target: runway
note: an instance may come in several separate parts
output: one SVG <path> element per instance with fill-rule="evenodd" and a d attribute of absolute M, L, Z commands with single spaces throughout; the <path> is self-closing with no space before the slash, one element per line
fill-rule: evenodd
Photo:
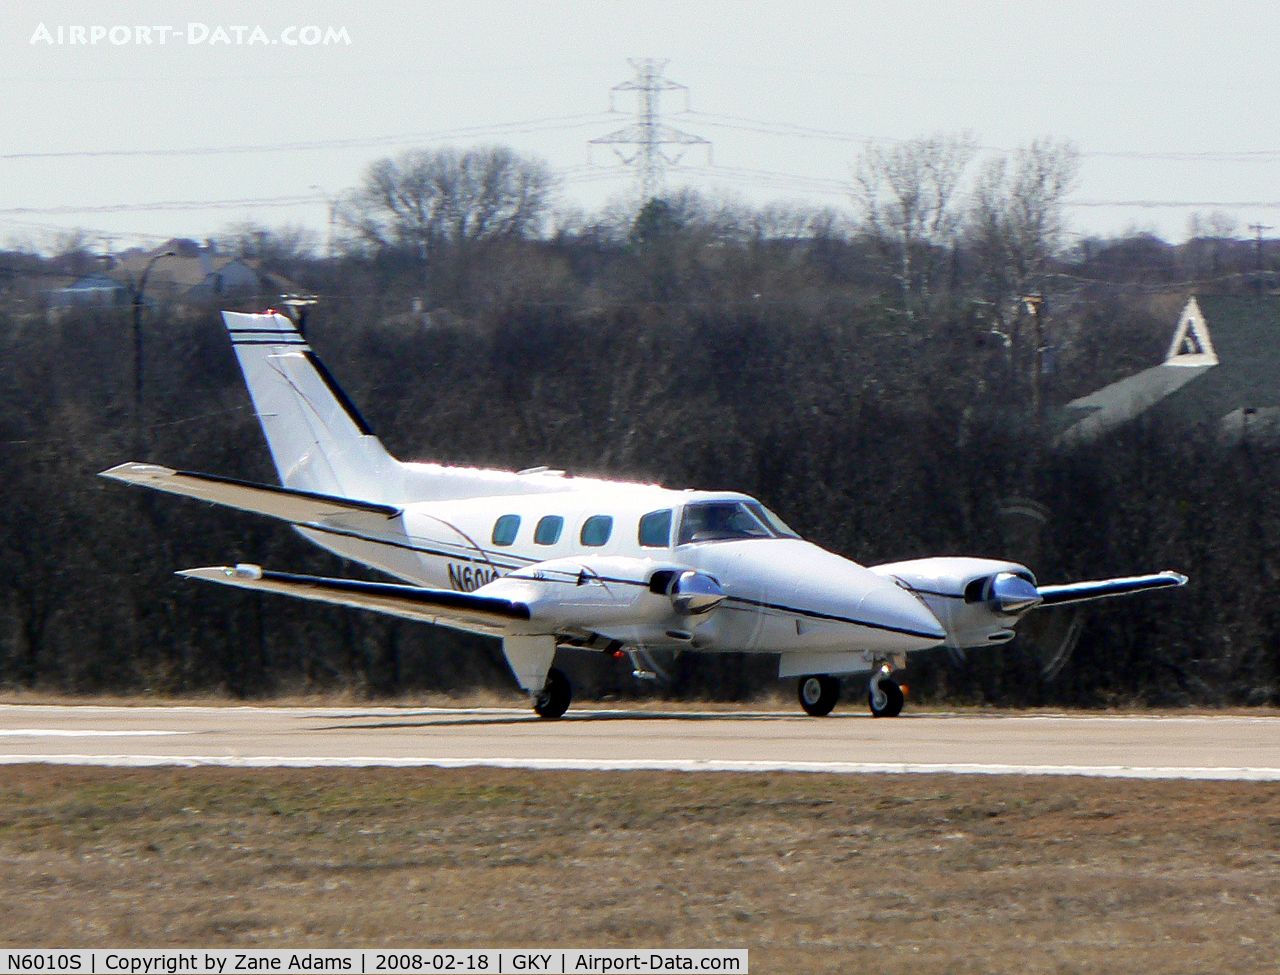
<path fill-rule="evenodd" d="M 104 766 L 213 765 L 249 767 L 409 766 L 758 772 L 1046 774 L 1146 778 L 1230 779 L 1280 782 L 1280 715 L 1113 715 L 1022 713 L 917 713 L 880 721 L 856 712 L 816 719 L 785 712 L 760 711 L 722 712 L 576 709 L 559 721 L 548 722 L 515 708 L 98 706 L 0 705 L 0 764 L 39 763 Z"/>

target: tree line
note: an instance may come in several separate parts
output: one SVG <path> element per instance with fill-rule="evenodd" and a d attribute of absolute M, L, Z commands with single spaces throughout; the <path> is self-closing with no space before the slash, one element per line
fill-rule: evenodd
<path fill-rule="evenodd" d="M 863 154 L 849 208 L 759 207 L 684 191 L 590 215 L 557 209 L 553 171 L 506 148 L 418 151 L 379 161 L 344 202 L 331 250 L 296 228 L 230 227 L 221 246 L 264 263 L 320 297 L 305 322 L 310 341 L 397 457 L 515 468 L 546 464 L 580 473 L 754 493 L 814 542 L 867 564 L 935 554 L 980 554 L 1026 560 L 1044 582 L 1174 568 L 1193 577 L 1187 589 L 1117 601 L 1048 622 L 1006 647 L 953 657 L 939 651 L 916 664 L 906 680 L 925 699 L 1013 704 L 1276 703 L 1280 698 L 1275 610 L 1277 453 L 1261 445 L 1222 446 L 1206 423 L 1174 429 L 1141 420 L 1096 446 L 1065 453 L 1052 447 L 1055 417 L 1067 401 L 1159 360 L 1188 292 L 1270 290 L 1269 271 L 1219 214 L 1201 219 L 1189 241 L 1174 245 L 1141 231 L 1106 239 L 1068 237 L 1062 210 L 1078 164 L 1073 147 L 1047 139 L 973 171 L 971 137 L 933 136 Z M 496 642 L 337 608 L 194 585 L 171 574 L 189 566 L 242 561 L 319 574 L 359 573 L 268 520 L 125 488 L 93 475 L 128 458 L 273 483 L 274 472 L 215 307 L 159 305 L 145 315 L 143 396 L 135 403 L 130 309 L 78 308 L 50 316 L 40 303 L 43 281 L 94 264 L 83 246 L 52 255 L 0 254 L 0 472 L 6 491 L 0 515 L 0 683 L 72 692 L 223 693 L 250 698 L 290 691 L 346 690 L 362 695 L 513 687 Z M 634 680 L 623 663 L 582 654 L 566 661 L 583 695 L 750 697 L 775 684 L 773 658 L 686 655 L 663 662 L 676 679 L 657 688 Z M 1023 498 L 1039 513 L 1030 532 L 1007 516 Z M 1075 650 L 1055 674 L 1045 661 L 1069 641 Z M 260 310 L 276 296 L 243 296 L 237 307 Z"/>

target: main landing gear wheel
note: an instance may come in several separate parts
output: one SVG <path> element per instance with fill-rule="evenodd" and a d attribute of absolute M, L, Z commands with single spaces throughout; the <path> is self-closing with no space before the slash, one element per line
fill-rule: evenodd
<path fill-rule="evenodd" d="M 801 707 L 809 716 L 825 716 L 831 712 L 838 700 L 840 687 L 838 678 L 828 675 L 813 675 L 802 678 L 798 687 L 798 696 Z"/>
<path fill-rule="evenodd" d="M 873 717 L 897 717 L 901 712 L 904 704 L 905 696 L 900 686 L 888 676 L 888 668 L 884 667 L 871 681 L 868 693 L 869 706 Z"/>
<path fill-rule="evenodd" d="M 543 719 L 559 719 L 567 710 L 571 700 L 571 686 L 565 675 L 557 669 L 553 668 L 548 671 L 544 689 L 535 697 L 534 710 Z"/>

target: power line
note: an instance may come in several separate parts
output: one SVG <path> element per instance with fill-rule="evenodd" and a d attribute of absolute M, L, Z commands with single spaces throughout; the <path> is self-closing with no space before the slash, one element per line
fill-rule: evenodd
<path fill-rule="evenodd" d="M 0 217 L 43 216 L 147 212 L 191 212 L 207 210 L 276 208 L 311 205 L 330 202 L 328 196 L 311 193 L 280 196 L 202 200 L 156 201 L 132 204 L 0 208 Z M 740 167 L 709 165 L 689 165 L 680 168 L 686 178 L 834 196 L 849 197 L 854 191 L 853 183 L 844 180 Z M 1064 206 L 1075 208 L 1211 209 L 1280 209 L 1280 201 L 1222 201 L 1098 200 L 1064 201 Z M 560 171 L 563 182 L 577 184 L 597 182 L 633 175 L 635 170 L 625 164 L 612 166 L 576 166 Z"/>
<path fill-rule="evenodd" d="M 77 214 L 209 210 L 241 208 L 283 207 L 326 202 L 324 195 L 307 194 L 303 195 L 215 200 L 160 201 L 137 204 L 116 204 L 93 206 L 67 206 L 0 208 L 0 216 L 43 215 L 73 215 Z"/>
<path fill-rule="evenodd" d="M 129 238 L 143 242 L 159 243 L 171 239 L 173 235 L 152 234 L 136 231 L 108 230 L 99 228 L 79 226 L 71 227 L 64 225 L 21 220 L 0 216 L 0 225 L 26 231 L 38 231 L 45 234 L 66 234 L 72 232 L 81 233 L 102 239 Z"/>
<path fill-rule="evenodd" d="M 764 134 L 828 141 L 864 143 L 868 141 L 883 141 L 895 142 L 907 140 L 890 139 L 865 134 L 802 126 L 791 123 L 770 122 L 746 117 L 690 110 L 683 114 L 695 116 L 701 125 Z"/>
<path fill-rule="evenodd" d="M 579 113 L 500 123 L 379 136 L 256 144 L 139 149 L 44 151 L 0 153 L 0 160 L 40 160 L 44 159 L 172 157 L 332 150 L 351 148 L 372 148 L 410 143 L 521 134 L 591 127 L 609 120 L 612 112 Z M 880 142 L 897 143 L 910 140 L 852 131 L 808 126 L 721 113 L 706 112 L 685 107 L 679 114 L 697 119 L 699 125 L 764 135 L 811 140 L 852 143 Z M 1108 150 L 1081 151 L 1081 157 L 1159 161 L 1210 162 L 1280 162 L 1280 149 L 1208 151 Z M 657 97 L 661 91 L 676 90 L 687 91 L 687 87 L 660 76 L 666 61 L 632 60 L 633 66 L 654 65 L 651 88 L 647 89 L 643 67 L 637 67 L 638 79 L 615 86 L 612 91 L 638 91 L 642 95 L 636 126 L 644 126 L 644 101 L 653 98 L 652 125 L 681 137 L 670 141 L 680 144 L 710 144 L 707 140 L 671 129 L 658 121 Z M 611 135 L 590 141 L 594 144 L 648 144 L 644 142 L 613 138 L 626 133 L 637 134 L 634 125 Z M 985 151 L 1006 152 L 1002 147 L 978 146 Z"/>
<path fill-rule="evenodd" d="M 678 170 L 684 178 L 702 181 L 715 181 L 746 185 L 843 196 L 848 196 L 853 190 L 852 184 L 841 180 L 729 166 L 711 165 L 683 165 Z M 563 182 L 575 184 L 596 182 L 634 175 L 634 170 L 624 164 L 612 166 L 582 166 L 560 171 Z"/>
<path fill-rule="evenodd" d="M 805 126 L 783 122 L 774 122 L 741 116 L 690 110 L 683 114 L 697 117 L 700 125 L 777 136 L 825 141 L 857 143 L 874 142 L 900 143 L 911 140 L 880 136 L 863 133 Z M 1267 162 L 1280 161 L 1280 149 L 1257 150 L 1185 151 L 1167 151 L 1151 150 L 1081 151 L 1080 156 L 1088 158 L 1104 158 L 1198 162 Z M 981 145 L 977 148 L 992 152 L 1006 152 L 1002 147 Z"/>
<path fill-rule="evenodd" d="M 1280 161 L 1280 150 L 1210 151 L 1173 152 L 1139 150 L 1128 151 L 1097 151 L 1081 152 L 1082 156 L 1094 158 L 1110 158 L 1161 161 L 1209 162 L 1269 162 Z"/>
<path fill-rule="evenodd" d="M 108 150 L 84 150 L 45 152 L 0 153 L 0 160 L 27 160 L 84 158 L 192 156 L 307 151 L 352 148 L 366 148 L 417 142 L 430 142 L 448 139 L 475 138 L 492 135 L 528 134 L 543 131 L 576 129 L 598 125 L 610 118 L 609 113 L 595 112 L 512 122 L 395 135 L 266 144 L 155 149 Z"/>
<path fill-rule="evenodd" d="M 1280 201 L 1167 201 L 1145 200 L 1081 200 L 1077 201 L 1064 201 L 1064 207 L 1101 208 L 1099 207 L 1158 209 L 1214 208 L 1223 209 L 1231 208 L 1280 209 Z"/>

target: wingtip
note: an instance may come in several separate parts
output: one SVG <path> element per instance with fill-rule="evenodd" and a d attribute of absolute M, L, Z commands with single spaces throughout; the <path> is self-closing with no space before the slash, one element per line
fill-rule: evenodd
<path fill-rule="evenodd" d="M 139 462 L 129 461 L 114 466 L 98 473 L 99 476 L 127 482 L 134 483 L 144 477 L 159 475 L 170 475 L 176 472 L 171 469 L 158 465 Z"/>
<path fill-rule="evenodd" d="M 220 582 L 252 582 L 261 580 L 263 576 L 263 569 L 260 565 L 245 563 L 239 563 L 233 566 L 213 566 L 201 567 L 179 570 L 174 574 L 185 577 Z"/>
<path fill-rule="evenodd" d="M 1160 574 L 1174 580 L 1174 585 L 1181 587 L 1189 581 L 1189 577 L 1181 573 L 1171 570 L 1165 570 Z"/>

